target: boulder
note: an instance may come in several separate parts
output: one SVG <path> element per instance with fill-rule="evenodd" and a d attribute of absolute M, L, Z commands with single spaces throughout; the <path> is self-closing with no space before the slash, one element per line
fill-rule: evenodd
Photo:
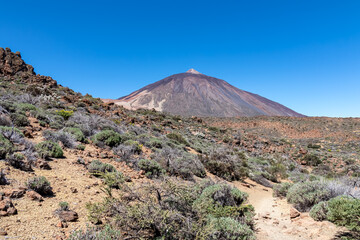
<path fill-rule="evenodd" d="M 39 202 L 43 201 L 43 197 L 38 193 L 32 190 L 27 192 L 26 191 L 26 196 L 32 200 L 35 201 L 39 201 Z"/>
<path fill-rule="evenodd" d="M 78 219 L 78 215 L 75 211 L 69 210 L 62 210 L 64 211 L 60 211 L 57 213 L 61 221 L 66 222 L 73 222 L 77 220 Z"/>
<path fill-rule="evenodd" d="M 299 211 L 294 208 L 291 208 L 290 211 L 290 219 L 293 219 L 299 217 L 301 214 Z"/>

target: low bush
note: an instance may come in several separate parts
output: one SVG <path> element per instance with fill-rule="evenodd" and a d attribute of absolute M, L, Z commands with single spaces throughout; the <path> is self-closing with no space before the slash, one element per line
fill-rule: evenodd
<path fill-rule="evenodd" d="M 6 157 L 6 161 L 7 163 L 15 168 L 25 171 L 32 171 L 31 162 L 27 161 L 25 158 L 24 154 L 20 153 L 14 153 L 12 154 L 8 154 Z"/>
<path fill-rule="evenodd" d="M 55 158 L 59 158 L 63 157 L 63 152 L 61 148 L 57 143 L 50 141 L 45 141 L 40 143 L 39 143 L 35 146 L 36 150 L 41 158 L 46 159 L 50 158 L 51 157 Z"/>
<path fill-rule="evenodd" d="M 282 183 L 273 185 L 273 195 L 276 197 L 286 197 L 287 193 L 289 189 L 293 184 L 288 182 L 284 182 Z"/>
<path fill-rule="evenodd" d="M 210 240 L 227 239 L 238 239 L 255 240 L 256 238 L 253 231 L 248 225 L 240 223 L 240 222 L 235 220 L 235 219 L 228 217 L 222 217 L 218 218 L 210 218 L 210 220 L 207 226 L 210 230 L 209 229 L 208 238 L 206 238 Z"/>
<path fill-rule="evenodd" d="M 93 136 L 93 140 L 95 144 L 101 147 L 102 147 L 105 145 L 111 147 L 115 147 L 119 145 L 123 141 L 122 136 L 118 133 L 112 130 L 105 130 L 103 131 L 102 131 Z"/>
<path fill-rule="evenodd" d="M 4 137 L 2 133 L 0 133 L 0 159 L 6 158 L 5 157 L 6 155 L 12 153 L 14 149 L 14 147 L 12 143 L 6 138 Z"/>
<path fill-rule="evenodd" d="M 77 230 L 71 233 L 71 234 L 68 239 L 69 240 L 108 240 L 123 239 L 123 236 L 120 231 L 113 229 L 111 226 L 107 225 L 105 227 L 101 229 L 102 228 L 88 227 L 85 231 L 81 230 Z"/>
<path fill-rule="evenodd" d="M 86 139 L 85 136 L 82 131 L 78 128 L 77 128 L 68 127 L 64 129 L 64 131 L 73 135 L 77 141 L 81 142 L 85 142 Z"/>
<path fill-rule="evenodd" d="M 204 155 L 200 155 L 199 157 L 201 161 L 204 165 L 207 170 L 212 173 L 229 181 L 239 180 L 245 178 L 248 174 L 247 163 L 246 158 L 243 154 L 230 151 L 229 149 L 217 148 L 212 150 L 209 154 Z"/>
<path fill-rule="evenodd" d="M 93 160 L 87 167 L 88 171 L 92 174 L 96 176 L 100 176 L 105 173 L 110 172 L 116 172 L 116 168 L 112 165 L 110 164 L 104 163 L 98 160 Z"/>
<path fill-rule="evenodd" d="M 29 121 L 26 115 L 25 114 L 16 112 L 17 113 L 12 113 L 11 115 L 11 119 L 14 125 L 20 127 L 28 126 L 29 125 Z"/>
<path fill-rule="evenodd" d="M 319 157 L 318 155 L 312 154 L 307 154 L 300 160 L 303 161 L 304 161 L 306 165 L 312 166 L 316 166 L 322 163 L 322 162 Z"/>
<path fill-rule="evenodd" d="M 104 173 L 101 177 L 102 177 L 105 184 L 106 185 L 111 188 L 116 188 L 116 189 L 120 188 L 121 184 L 125 182 L 125 177 L 121 172 L 115 171 L 117 172 L 108 172 Z"/>
<path fill-rule="evenodd" d="M 42 195 L 52 195 L 52 187 L 50 186 L 50 182 L 43 176 L 38 176 L 40 177 L 35 177 L 28 179 L 26 185 L 29 189 L 33 190 L 38 193 Z"/>
<path fill-rule="evenodd" d="M 144 171 L 146 176 L 150 178 L 155 178 L 160 176 L 164 174 L 165 172 L 165 171 L 161 166 L 160 164 L 153 160 L 147 159 L 140 159 L 137 164 L 140 169 Z"/>
<path fill-rule="evenodd" d="M 24 103 L 18 103 L 17 105 L 16 103 L 17 110 L 23 111 L 28 112 L 26 111 L 31 111 L 31 110 L 35 111 L 37 110 L 36 106 L 32 105 L 34 104 Z"/>
<path fill-rule="evenodd" d="M 43 132 L 43 135 L 46 140 L 54 142 L 60 142 L 62 143 L 64 147 L 71 148 L 73 148 L 77 146 L 77 144 L 74 136 L 71 134 L 67 132 L 61 130 L 56 132 L 47 130 Z"/>
<path fill-rule="evenodd" d="M 327 219 L 328 209 L 328 202 L 322 201 L 312 207 L 309 214 L 314 220 L 318 221 L 322 221 Z"/>
<path fill-rule="evenodd" d="M 327 220 L 328 220 L 340 226 L 344 226 L 350 230 L 356 232 L 360 232 L 360 199 L 356 199 L 351 197 L 345 196 L 339 196 L 328 201 L 328 209 Z"/>
<path fill-rule="evenodd" d="M 128 140 L 123 143 L 123 144 L 127 146 L 130 146 L 132 150 L 133 153 L 136 154 L 140 154 L 142 151 L 142 145 L 140 144 L 136 141 L 130 140 Z"/>
<path fill-rule="evenodd" d="M 69 203 L 67 202 L 60 202 L 59 205 L 59 209 L 62 211 L 68 211 L 69 209 Z"/>
<path fill-rule="evenodd" d="M 252 219 L 253 215 L 253 210 L 250 206 L 248 207 L 243 204 L 247 201 L 248 195 L 242 192 L 236 188 L 233 188 L 228 185 L 224 184 L 215 184 L 204 189 L 198 199 L 193 203 L 193 207 L 200 215 L 205 216 L 209 215 L 216 218 L 224 217 L 241 218 L 245 218 L 249 215 Z"/>
<path fill-rule="evenodd" d="M 188 141 L 180 134 L 178 133 L 170 133 L 166 135 L 166 137 L 174 141 L 179 144 L 182 144 L 186 146 L 190 146 L 189 145 Z"/>
<path fill-rule="evenodd" d="M 311 181 L 313 182 L 307 181 L 309 182 L 301 182 L 297 183 L 290 187 L 287 194 L 287 198 L 288 202 L 292 203 L 296 209 L 302 212 L 308 211 L 316 204 L 322 201 L 326 201 L 330 199 L 331 195 L 330 191 L 327 189 L 325 184 L 319 181 Z"/>
<path fill-rule="evenodd" d="M 75 113 L 71 110 L 67 110 L 69 111 L 62 109 L 63 110 L 59 110 L 55 112 L 65 120 L 67 120 Z"/>

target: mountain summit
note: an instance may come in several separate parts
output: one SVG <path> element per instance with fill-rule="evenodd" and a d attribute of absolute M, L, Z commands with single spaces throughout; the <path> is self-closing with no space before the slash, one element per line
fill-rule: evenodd
<path fill-rule="evenodd" d="M 295 116 L 299 117 L 304 116 L 280 104 L 255 94 L 241 90 L 231 85 L 223 80 L 208 76 L 200 73 L 193 69 L 186 71 L 188 72 L 173 75 L 142 88 L 128 95 L 115 100 L 115 103 L 130 109 L 137 109 L 141 108 L 150 109 L 167 112 L 174 114 L 189 116 L 203 116 L 226 117 L 267 115 L 268 116 Z"/>

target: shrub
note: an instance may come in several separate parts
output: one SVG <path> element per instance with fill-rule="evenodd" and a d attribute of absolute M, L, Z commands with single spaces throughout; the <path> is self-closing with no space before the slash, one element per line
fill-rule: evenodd
<path fill-rule="evenodd" d="M 319 157 L 320 156 L 318 156 L 314 154 L 307 154 L 300 160 L 303 161 L 307 164 L 305 165 L 316 166 L 322 163 L 322 162 Z"/>
<path fill-rule="evenodd" d="M 146 159 L 142 159 L 140 160 L 139 160 L 138 164 L 137 164 L 140 169 L 144 171 L 145 171 L 145 175 L 150 178 L 158 177 L 164 174 L 165 172 L 165 171 L 160 165 L 160 164 L 153 160 Z"/>
<path fill-rule="evenodd" d="M 80 144 L 76 146 L 77 149 L 83 151 L 85 150 L 86 146 L 81 144 Z"/>
<path fill-rule="evenodd" d="M 288 202 L 292 203 L 296 209 L 302 212 L 308 211 L 316 204 L 322 201 L 326 201 L 330 199 L 331 195 L 330 191 L 325 187 L 327 186 L 319 181 L 314 181 L 312 182 L 300 182 L 295 184 L 288 190 L 287 197 Z"/>
<path fill-rule="evenodd" d="M 328 201 L 328 209 L 327 220 L 331 221 L 337 225 L 347 227 L 350 231 L 360 232 L 360 199 L 356 199 L 346 196 L 339 196 Z"/>
<path fill-rule="evenodd" d="M 11 119 L 14 125 L 19 127 L 28 126 L 29 124 L 29 122 L 27 116 L 21 113 L 12 113 L 11 115 Z"/>
<path fill-rule="evenodd" d="M 328 209 L 328 202 L 322 201 L 312 207 L 309 214 L 314 220 L 318 221 L 322 221 L 327 219 Z"/>
<path fill-rule="evenodd" d="M 64 129 L 64 131 L 73 135 L 77 141 L 81 142 L 85 142 L 86 139 L 85 136 L 82 131 L 78 128 L 77 128 L 68 127 Z"/>
<path fill-rule="evenodd" d="M 69 203 L 67 202 L 60 202 L 59 205 L 60 210 L 63 211 L 68 211 L 69 209 Z"/>
<path fill-rule="evenodd" d="M 4 171 L 3 170 L 2 168 L 0 171 L 0 185 L 5 185 L 9 183 L 6 177 L 6 175 Z"/>
<path fill-rule="evenodd" d="M 13 144 L 6 138 L 5 138 L 1 132 L 0 131 L 0 159 L 5 158 L 6 155 L 13 152 L 14 148 Z"/>
<path fill-rule="evenodd" d="M 9 154 L 6 156 L 6 160 L 8 163 L 9 164 L 15 168 L 25 171 L 32 171 L 31 163 L 26 161 L 24 155 L 20 153 L 15 153 L 13 154 Z"/>
<path fill-rule="evenodd" d="M 101 176 L 103 178 L 104 182 L 108 187 L 113 188 L 120 188 L 121 184 L 125 182 L 125 178 L 123 174 L 121 172 L 115 171 L 117 172 L 107 172 Z"/>
<path fill-rule="evenodd" d="M 52 193 L 52 187 L 50 186 L 50 182 L 43 176 L 39 176 L 41 177 L 35 177 L 28 179 L 26 185 L 28 188 L 33 190 L 42 195 L 51 195 Z"/>
<path fill-rule="evenodd" d="M 280 184 L 275 184 L 273 187 L 273 195 L 276 197 L 286 197 L 287 193 L 289 189 L 293 184 L 288 182 L 284 182 Z"/>
<path fill-rule="evenodd" d="M 74 231 L 69 237 L 68 240 L 111 240 L 120 239 L 124 238 L 120 231 L 113 229 L 111 226 L 107 225 L 105 227 L 101 229 L 95 228 L 87 228 L 85 231 L 79 230 Z"/>
<path fill-rule="evenodd" d="M 246 201 L 248 196 L 247 194 L 242 192 L 236 188 L 232 188 L 228 185 L 224 184 L 215 184 L 204 189 L 201 194 L 199 198 L 193 203 L 193 208 L 203 216 L 210 215 L 217 218 L 222 217 L 244 217 L 246 212 L 251 212 L 254 210 L 243 205 Z"/>
<path fill-rule="evenodd" d="M 123 140 L 120 134 L 112 130 L 105 130 L 96 134 L 93 138 L 94 143 L 99 146 L 101 147 L 105 145 L 110 147 L 114 147 L 119 145 Z"/>
<path fill-rule="evenodd" d="M 17 105 L 16 103 L 17 110 L 21 111 L 25 111 L 25 112 L 33 110 L 34 111 L 38 110 L 37 109 L 36 106 L 32 105 L 34 104 L 24 103 L 18 103 Z"/>
<path fill-rule="evenodd" d="M 109 164 L 100 162 L 102 161 L 97 160 L 93 160 L 88 166 L 88 171 L 92 174 L 96 176 L 100 176 L 105 173 L 108 172 L 116 172 L 116 169 L 113 165 Z"/>
<path fill-rule="evenodd" d="M 43 132 L 43 135 L 45 139 L 53 142 L 60 142 L 62 143 L 64 147 L 70 148 L 74 148 L 77 144 L 73 135 L 67 132 L 65 132 L 61 130 L 57 132 L 49 131 L 47 130 Z"/>
<path fill-rule="evenodd" d="M 185 138 L 181 135 L 178 133 L 170 133 L 166 135 L 167 137 L 168 138 L 178 143 L 179 144 L 183 144 L 187 146 L 189 146 L 189 144 Z"/>
<path fill-rule="evenodd" d="M 244 224 L 241 223 L 232 218 L 228 217 L 222 217 L 220 218 L 211 218 L 208 224 L 208 225 L 211 230 L 211 231 L 208 235 L 207 239 L 211 240 L 226 239 L 239 239 L 254 240 L 256 239 L 253 231 L 248 225 Z"/>
<path fill-rule="evenodd" d="M 74 112 L 72 110 L 68 111 L 63 109 L 61 110 L 56 111 L 56 112 L 59 116 L 63 117 L 64 120 L 68 120 L 73 114 Z"/>
<path fill-rule="evenodd" d="M 140 154 L 142 151 L 142 145 L 140 144 L 136 141 L 130 140 L 128 140 L 124 142 L 124 145 L 130 146 L 132 150 L 135 154 Z"/>
<path fill-rule="evenodd" d="M 50 157 L 59 158 L 63 157 L 63 152 L 61 148 L 57 143 L 50 141 L 43 141 L 45 142 L 38 143 L 35 147 L 38 153 L 43 159 L 47 159 Z"/>
<path fill-rule="evenodd" d="M 229 181 L 239 180 L 244 178 L 248 175 L 247 162 L 245 156 L 231 151 L 229 149 L 221 148 L 211 150 L 210 154 L 204 155 L 200 155 L 199 157 L 201 161 L 204 165 L 207 170 L 212 173 Z"/>

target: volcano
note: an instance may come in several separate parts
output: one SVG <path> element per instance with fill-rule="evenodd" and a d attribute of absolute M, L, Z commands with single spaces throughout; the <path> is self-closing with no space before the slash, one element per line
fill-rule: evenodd
<path fill-rule="evenodd" d="M 202 74 L 194 69 L 191 69 L 186 72 L 172 75 L 154 83 L 146 86 L 128 95 L 115 100 L 115 103 L 129 109 L 153 109 L 160 111 L 178 115 L 189 116 L 216 117 L 259 116 L 261 115 L 270 116 L 284 116 L 303 117 L 304 115 L 298 113 L 276 102 L 252 93 L 236 88 L 223 80 Z"/>

